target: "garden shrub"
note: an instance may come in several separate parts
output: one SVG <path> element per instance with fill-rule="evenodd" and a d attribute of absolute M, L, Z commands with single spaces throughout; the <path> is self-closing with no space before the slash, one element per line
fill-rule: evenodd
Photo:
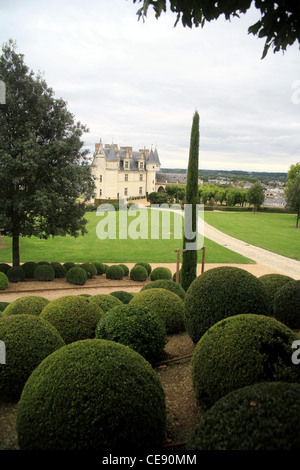
<path fill-rule="evenodd" d="M 146 307 L 130 305 L 122 305 L 113 308 L 106 313 L 105 317 L 101 318 L 96 328 L 95 336 L 99 339 L 104 339 L 114 341 L 129 346 L 150 362 L 158 361 L 161 357 L 166 343 L 166 332 L 164 323 L 158 315 Z"/>
<path fill-rule="evenodd" d="M 2 273 L 6 274 L 8 270 L 11 266 L 9 264 L 5 263 L 0 263 L 0 272 L 4 272 Z"/>
<path fill-rule="evenodd" d="M 25 383 L 32 372 L 44 358 L 65 344 L 61 336 L 55 328 L 45 320 L 36 316 L 24 314 L 25 315 L 8 315 L 0 317 L 0 339 L 5 342 L 6 352 L 6 364 L 0 364 L 0 397 L 7 399 L 15 399 L 19 397 Z"/>
<path fill-rule="evenodd" d="M 25 274 L 25 278 L 29 278 L 33 279 L 34 277 L 34 270 L 38 267 L 38 263 L 34 262 L 26 262 L 22 264 L 21 267 Z"/>
<path fill-rule="evenodd" d="M 270 315 L 274 315 L 274 302 L 275 296 L 277 292 L 282 286 L 288 282 L 293 280 L 294 279 L 290 277 L 282 274 L 272 273 L 270 274 L 266 274 L 258 278 L 262 283 L 265 287 L 268 298 L 268 300 L 270 311 Z"/>
<path fill-rule="evenodd" d="M 0 302 L 0 310 L 1 312 L 5 310 L 5 309 L 9 304 L 9 302 Z"/>
<path fill-rule="evenodd" d="M 148 272 L 146 268 L 140 265 L 134 265 L 130 271 L 130 276 L 131 280 L 142 282 L 146 281 L 148 277 Z"/>
<path fill-rule="evenodd" d="M 80 267 L 72 267 L 67 271 L 66 275 L 66 279 L 68 283 L 78 285 L 83 285 L 86 283 L 87 279 L 87 274 L 86 270 L 85 270 Z"/>
<path fill-rule="evenodd" d="M 208 411 L 195 429 L 189 445 L 188 450 L 269 450 L 300 450 L 299 440 L 300 430 L 300 384 L 296 383 L 276 382 L 262 382 L 233 391 L 222 398 Z"/>
<path fill-rule="evenodd" d="M 193 342 L 197 343 L 204 333 L 214 324 L 227 317 L 242 314 L 251 313 L 268 315 L 269 308 L 266 291 L 263 285 L 255 276 L 243 269 L 232 267 L 218 267 L 209 270 L 200 275 L 192 282 L 187 291 L 185 297 L 185 316 L 186 328 Z"/>
<path fill-rule="evenodd" d="M 176 294 L 168 290 L 160 288 L 155 288 L 151 289 L 145 290 L 136 294 L 130 302 L 129 305 L 145 306 L 158 315 L 164 322 L 167 334 L 179 333 L 185 330 L 184 319 L 184 301 Z"/>
<path fill-rule="evenodd" d="M 39 265 L 50 265 L 52 264 L 48 261 L 40 261 L 36 263 Z"/>
<path fill-rule="evenodd" d="M 150 276 L 151 281 L 154 281 L 160 279 L 166 279 L 168 280 L 172 278 L 172 274 L 170 270 L 166 267 L 158 267 L 154 269 L 151 271 Z"/>
<path fill-rule="evenodd" d="M 109 294 L 117 298 L 124 304 L 128 304 L 132 298 L 133 298 L 134 294 L 129 292 L 123 291 L 116 291 Z"/>
<path fill-rule="evenodd" d="M 165 435 L 166 421 L 165 395 L 157 374 L 146 360 L 139 354 L 127 346 L 110 341 L 97 339 L 89 339 L 66 345 L 46 358 L 31 375 L 24 388 L 17 410 L 17 431 L 20 450 L 91 450 L 120 455 L 120 452 L 138 453 L 159 450 Z"/>
<path fill-rule="evenodd" d="M 72 295 L 67 296 L 63 296 L 53 300 L 47 305 L 43 309 L 40 316 L 52 324 L 60 333 L 66 344 L 83 339 L 91 338 L 95 338 L 95 329 L 98 322 L 104 313 L 102 309 L 88 298 L 82 296 Z"/>
<path fill-rule="evenodd" d="M 108 279 L 115 280 L 119 280 L 123 279 L 124 275 L 124 271 L 123 268 L 118 265 L 110 265 L 106 270 L 106 278 Z"/>
<path fill-rule="evenodd" d="M 142 291 L 147 289 L 156 288 L 163 288 L 167 290 L 169 290 L 177 294 L 183 301 L 185 297 L 185 292 L 183 288 L 178 284 L 177 283 L 172 281 L 172 280 L 161 279 L 161 280 L 152 281 L 151 283 L 145 285 L 141 290 Z"/>
<path fill-rule="evenodd" d="M 241 314 L 222 320 L 211 327 L 201 338 L 195 348 L 192 360 L 192 377 L 196 396 L 203 407 L 210 407 L 220 398 L 233 390 L 262 381 L 276 381 L 299 382 L 300 378 L 300 370 L 292 362 L 292 343 L 297 339 L 295 333 L 286 326 L 272 317 L 254 314 Z"/>
<path fill-rule="evenodd" d="M 127 265 L 123 264 L 119 264 L 120 267 L 122 268 L 124 272 L 124 276 L 128 276 L 129 274 L 129 269 Z"/>
<path fill-rule="evenodd" d="M 146 262 L 139 262 L 134 265 L 136 266 L 142 266 L 146 268 L 148 272 L 148 274 L 149 276 L 152 270 L 152 268 L 150 264 Z"/>
<path fill-rule="evenodd" d="M 53 267 L 49 264 L 40 264 L 34 271 L 34 279 L 38 281 L 51 281 L 54 279 L 55 275 L 55 273 Z"/>
<path fill-rule="evenodd" d="M 4 290 L 8 287 L 9 281 L 5 273 L 4 272 L 0 272 L 0 290 Z"/>
<path fill-rule="evenodd" d="M 66 268 L 66 271 L 68 271 L 72 268 L 77 266 L 76 265 L 74 262 L 67 262 L 62 265 Z"/>
<path fill-rule="evenodd" d="M 11 267 L 8 269 L 6 274 L 9 281 L 10 282 L 14 283 L 16 282 L 20 282 L 24 281 L 25 277 L 25 273 L 24 272 L 20 266 L 14 266 L 16 267 Z"/>
<path fill-rule="evenodd" d="M 67 273 L 66 267 L 62 265 L 63 264 L 56 262 L 51 263 L 52 268 L 53 267 L 55 275 L 55 278 L 65 278 L 66 276 L 66 271 Z"/>
<path fill-rule="evenodd" d="M 121 300 L 116 297 L 109 294 L 97 294 L 90 297 L 90 300 L 96 303 L 103 311 L 104 312 L 106 312 L 112 308 L 123 304 Z"/>
<path fill-rule="evenodd" d="M 274 302 L 274 312 L 275 318 L 283 323 L 292 329 L 300 329 L 300 280 L 293 280 L 286 283 L 277 291 Z"/>
<path fill-rule="evenodd" d="M 96 262 L 92 263 L 94 264 L 97 270 L 97 274 L 100 275 L 104 274 L 105 272 L 105 265 L 104 267 L 103 263 Z"/>
<path fill-rule="evenodd" d="M 84 263 L 80 264 L 81 269 L 83 269 L 85 270 L 87 274 L 87 278 L 91 278 L 97 275 L 97 270 L 96 266 L 92 263 Z"/>
<path fill-rule="evenodd" d="M 5 315 L 29 314 L 31 315 L 38 316 L 46 305 L 51 301 L 43 297 L 39 296 L 24 296 L 13 301 L 12 300 L 2 313 Z"/>

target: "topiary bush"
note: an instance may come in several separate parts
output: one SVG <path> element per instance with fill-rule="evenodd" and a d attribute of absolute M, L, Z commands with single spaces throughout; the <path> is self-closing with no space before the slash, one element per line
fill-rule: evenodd
<path fill-rule="evenodd" d="M 87 274 L 86 270 L 85 270 L 80 267 L 73 267 L 68 270 L 67 269 L 66 278 L 67 282 L 71 284 L 79 285 L 83 285 L 86 283 L 87 279 Z"/>
<path fill-rule="evenodd" d="M 129 292 L 123 291 L 116 291 L 109 294 L 117 298 L 124 304 L 128 304 L 132 298 L 133 298 L 134 294 Z"/>
<path fill-rule="evenodd" d="M 8 287 L 9 283 L 9 281 L 5 273 L 4 272 L 0 272 L 0 290 L 4 290 Z"/>
<path fill-rule="evenodd" d="M 9 302 L 0 302 L 0 310 L 1 312 L 5 310 L 5 309 L 9 304 Z"/>
<path fill-rule="evenodd" d="M 263 285 L 255 276 L 243 269 L 232 267 L 218 267 L 209 270 L 200 275 L 192 282 L 185 295 L 185 316 L 186 328 L 193 342 L 197 343 L 202 336 L 212 325 L 225 318 L 239 314 L 243 314 L 250 313 L 267 315 L 269 310 L 268 300 L 266 291 Z"/>
<path fill-rule="evenodd" d="M 188 450 L 284 450 L 300 450 L 299 440 L 300 430 L 300 384 L 280 382 L 262 382 L 236 390 L 222 398 L 209 410 L 194 431 L 192 438 L 188 446 Z"/>
<path fill-rule="evenodd" d="M 103 312 L 107 312 L 109 310 L 114 307 L 123 305 L 122 301 L 116 297 L 109 294 L 97 294 L 95 295 L 90 297 L 90 300 L 96 303 L 101 308 Z"/>
<path fill-rule="evenodd" d="M 286 283 L 278 290 L 274 300 L 274 314 L 276 319 L 280 321 L 286 325 L 290 328 L 295 329 L 300 329 L 300 281 L 293 280 Z"/>
<path fill-rule="evenodd" d="M 50 264 L 53 267 L 55 275 L 55 278 L 65 278 L 67 270 L 65 266 L 60 263 L 56 262 L 54 262 Z"/>
<path fill-rule="evenodd" d="M 94 264 L 97 270 L 97 274 L 100 275 L 104 274 L 105 272 L 105 265 L 104 267 L 103 263 L 96 262 L 92 263 Z"/>
<path fill-rule="evenodd" d="M 292 362 L 292 344 L 297 338 L 294 332 L 274 318 L 262 315 L 250 314 L 242 314 L 224 319 L 211 327 L 202 337 L 195 348 L 192 360 L 192 376 L 196 397 L 205 408 L 212 406 L 217 400 L 233 390 L 262 381 L 278 381 L 299 382 L 300 376 L 300 370 Z"/>
<path fill-rule="evenodd" d="M 53 267 L 49 264 L 39 264 L 39 265 L 34 271 L 34 279 L 38 281 L 51 281 L 54 279 L 55 275 L 55 273 Z"/>
<path fill-rule="evenodd" d="M 104 339 L 114 341 L 129 346 L 150 362 L 154 362 L 161 359 L 166 342 L 166 332 L 164 323 L 158 315 L 146 307 L 130 305 L 122 305 L 113 308 L 100 320 L 96 328 L 95 336 L 99 339 Z"/>
<path fill-rule="evenodd" d="M 74 262 L 67 262 L 62 265 L 66 268 L 66 271 L 68 271 L 72 268 L 77 266 L 76 265 Z"/>
<path fill-rule="evenodd" d="M 108 279 L 115 280 L 119 280 L 123 279 L 124 275 L 124 270 L 118 265 L 111 265 L 113 266 L 109 266 L 106 270 L 106 278 Z"/>
<path fill-rule="evenodd" d="M 10 282 L 14 283 L 16 282 L 20 282 L 24 281 L 25 277 L 25 273 L 24 272 L 20 266 L 15 266 L 17 267 L 11 267 L 8 269 L 6 274 L 9 281 Z"/>
<path fill-rule="evenodd" d="M 160 279 L 162 280 L 153 281 L 150 283 L 145 285 L 141 290 L 141 291 L 153 288 L 165 288 L 163 289 L 169 290 L 177 294 L 183 301 L 185 297 L 185 292 L 183 288 L 178 284 L 177 283 L 172 281 L 173 280 Z"/>
<path fill-rule="evenodd" d="M 41 317 L 51 323 L 60 333 L 66 344 L 83 339 L 94 338 L 96 325 L 104 313 L 102 309 L 88 298 L 82 296 L 71 295 L 67 296 L 63 296 L 53 300 L 43 309 L 40 315 Z"/>
<path fill-rule="evenodd" d="M 0 263 L 0 272 L 4 273 L 5 274 L 6 274 L 8 270 L 11 266 L 9 264 L 5 263 Z"/>
<path fill-rule="evenodd" d="M 131 453 L 149 452 L 160 448 L 165 435 L 166 421 L 165 395 L 157 374 L 143 357 L 129 347 L 111 341 L 96 339 L 90 339 L 70 344 L 53 353 L 40 364 L 32 374 L 25 385 L 17 410 L 17 431 L 20 450 L 92 450 L 119 454 L 125 451 Z"/>
<path fill-rule="evenodd" d="M 282 274 L 272 273 L 273 274 L 268 274 L 261 276 L 258 278 L 262 283 L 266 290 L 270 311 L 270 315 L 274 315 L 274 302 L 275 296 L 279 289 L 285 284 L 290 281 L 293 281 L 293 278 L 290 277 Z"/>
<path fill-rule="evenodd" d="M 0 339 L 5 342 L 6 354 L 6 364 L 0 364 L 0 397 L 7 399 L 14 399 L 19 398 L 26 381 L 32 372 L 44 358 L 65 344 L 61 336 L 55 328 L 45 320 L 36 316 L 24 314 L 24 315 L 8 315 L 0 317 Z"/>
<path fill-rule="evenodd" d="M 25 278 L 29 278 L 33 279 L 34 277 L 34 270 L 38 267 L 38 263 L 34 262 L 26 262 L 20 266 L 24 272 L 25 276 Z"/>
<path fill-rule="evenodd" d="M 172 274 L 170 270 L 168 268 L 164 267 L 158 267 L 154 269 L 151 271 L 150 276 L 151 281 L 153 281 L 161 279 L 165 279 L 169 280 L 172 278 Z"/>
<path fill-rule="evenodd" d="M 184 319 L 184 301 L 176 294 L 168 290 L 160 288 L 153 288 L 137 293 L 130 302 L 129 305 L 145 306 L 158 315 L 164 322 L 167 334 L 179 333 L 185 330 Z"/>
<path fill-rule="evenodd" d="M 91 278 L 97 275 L 97 270 L 96 266 L 92 263 L 84 263 L 80 265 L 81 268 L 85 270 L 87 274 L 87 278 Z"/>
<path fill-rule="evenodd" d="M 142 266 L 138 265 L 135 266 L 134 265 L 130 271 L 130 278 L 135 281 L 142 282 L 146 281 L 148 277 L 148 272 L 146 268 Z"/>
<path fill-rule="evenodd" d="M 122 268 L 124 272 L 124 276 L 128 276 L 129 274 L 129 269 L 127 265 L 123 264 L 119 264 L 120 267 Z"/>
<path fill-rule="evenodd" d="M 141 266 L 145 267 L 148 273 L 149 276 L 152 270 L 152 268 L 150 264 L 146 262 L 139 262 L 134 265 L 136 266 Z"/>
<path fill-rule="evenodd" d="M 38 316 L 46 305 L 51 301 L 43 297 L 39 296 L 24 296 L 13 301 L 9 303 L 9 305 L 4 309 L 3 314 L 6 315 L 28 314 Z"/>

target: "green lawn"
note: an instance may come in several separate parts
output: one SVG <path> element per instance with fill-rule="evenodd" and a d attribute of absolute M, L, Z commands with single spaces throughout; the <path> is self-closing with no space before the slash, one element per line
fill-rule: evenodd
<path fill-rule="evenodd" d="M 21 262 L 30 261 L 60 261 L 87 262 L 97 261 L 107 263 L 136 262 L 143 261 L 151 263 L 176 263 L 175 249 L 182 249 L 182 240 L 176 238 L 179 234 L 174 235 L 174 213 L 170 219 L 170 226 L 163 224 L 161 220 L 151 219 L 149 211 L 148 224 L 142 223 L 142 228 L 137 225 L 139 213 L 134 217 L 128 217 L 128 228 L 132 232 L 141 230 L 141 235 L 148 237 L 135 239 L 129 238 L 120 240 L 118 231 L 119 223 L 119 212 L 115 213 L 117 217 L 116 224 L 117 238 L 99 239 L 96 232 L 99 223 L 108 222 L 108 217 L 98 217 L 95 212 L 90 212 L 85 215 L 88 220 L 87 230 L 88 234 L 74 238 L 69 236 L 63 237 L 59 236 L 46 240 L 42 240 L 35 237 L 21 237 L 20 246 Z M 205 263 L 248 263 L 252 261 L 209 240 L 205 239 L 204 244 L 206 248 Z M 11 239 L 5 236 L 5 244 L 7 248 L 0 248 L 0 262 L 12 262 Z M 182 225 L 180 215 L 175 215 L 175 234 L 178 226 Z M 199 263 L 202 259 L 202 251 L 199 251 Z M 148 225 L 148 234 L 146 234 L 145 225 Z M 151 240 L 151 230 L 153 235 Z M 153 239 L 154 235 L 158 239 Z"/>
<path fill-rule="evenodd" d="M 295 215 L 291 214 L 283 214 L 236 212 L 205 212 L 205 221 L 221 231 L 246 242 L 293 259 L 300 260 L 300 229 L 295 229 Z"/>

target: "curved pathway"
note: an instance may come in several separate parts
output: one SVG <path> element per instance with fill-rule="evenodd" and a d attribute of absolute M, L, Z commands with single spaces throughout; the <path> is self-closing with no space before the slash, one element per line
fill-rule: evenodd
<path fill-rule="evenodd" d="M 245 242 L 230 236 L 222 232 L 208 224 L 204 221 L 204 236 L 215 242 L 256 262 L 269 267 L 281 273 L 300 280 L 300 262 L 255 246 L 249 244 Z"/>

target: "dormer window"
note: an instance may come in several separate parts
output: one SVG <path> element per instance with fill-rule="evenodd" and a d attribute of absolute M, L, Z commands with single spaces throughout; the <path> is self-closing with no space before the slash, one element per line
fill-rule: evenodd
<path fill-rule="evenodd" d="M 140 162 L 139 164 L 139 168 L 142 169 L 144 168 L 144 162 Z"/>
<path fill-rule="evenodd" d="M 125 169 L 128 169 L 129 167 L 129 162 L 127 161 L 125 161 Z"/>

